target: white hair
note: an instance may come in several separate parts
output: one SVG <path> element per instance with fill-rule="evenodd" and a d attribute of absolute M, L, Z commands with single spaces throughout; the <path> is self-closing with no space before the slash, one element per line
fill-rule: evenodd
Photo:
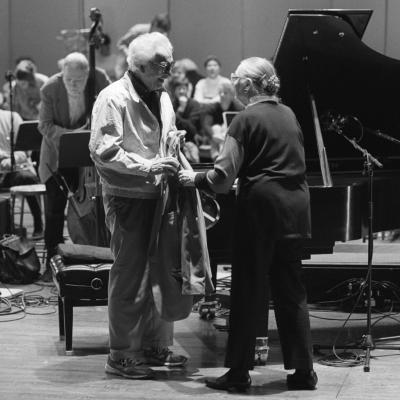
<path fill-rule="evenodd" d="M 264 58 L 258 57 L 251 57 L 241 61 L 239 65 L 236 70 L 236 74 L 241 77 L 245 77 L 251 79 L 254 84 L 267 94 L 271 95 L 275 95 L 279 90 L 280 86 L 280 82 L 273 65 L 271 62 Z"/>
<path fill-rule="evenodd" d="M 172 57 L 173 47 L 168 38 L 164 35 L 158 32 L 151 32 L 139 36 L 130 43 L 128 50 L 127 60 L 129 69 L 133 71 L 137 70 L 142 65 L 146 65 L 149 61 L 153 59 L 156 54 L 161 54 L 165 56 Z"/>
<path fill-rule="evenodd" d="M 63 70 L 68 66 L 78 69 L 83 70 L 89 70 L 89 63 L 85 55 L 81 53 L 77 52 L 73 52 L 73 53 L 68 54 L 63 60 L 62 66 Z"/>

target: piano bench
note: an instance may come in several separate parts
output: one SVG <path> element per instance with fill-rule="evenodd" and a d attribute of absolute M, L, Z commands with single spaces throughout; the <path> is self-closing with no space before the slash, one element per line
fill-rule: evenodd
<path fill-rule="evenodd" d="M 52 258 L 50 263 L 52 272 L 53 280 L 58 292 L 59 332 L 60 340 L 65 339 L 65 351 L 66 355 L 72 355 L 73 307 L 92 306 L 103 306 L 108 304 L 108 288 L 109 272 L 112 265 L 112 258 L 110 249 L 92 246 L 60 244 L 57 249 L 57 254 Z"/>

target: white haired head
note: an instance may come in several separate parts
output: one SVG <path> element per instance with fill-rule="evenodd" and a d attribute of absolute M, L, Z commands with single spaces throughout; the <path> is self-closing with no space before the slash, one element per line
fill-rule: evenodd
<path fill-rule="evenodd" d="M 275 95 L 278 93 L 280 86 L 280 82 L 273 65 L 271 62 L 264 58 L 258 57 L 251 57 L 241 61 L 239 65 L 236 70 L 235 74 L 240 77 L 249 78 L 253 83 L 260 91 L 265 93 L 269 95 Z"/>
<path fill-rule="evenodd" d="M 63 61 L 62 66 L 63 70 L 67 67 L 71 67 L 75 69 L 84 70 L 88 71 L 89 69 L 89 64 L 88 60 L 84 54 L 78 52 L 74 52 L 69 54 L 63 59 Z"/>
<path fill-rule="evenodd" d="M 132 41 L 129 46 L 127 59 L 129 70 L 133 71 L 138 70 L 141 66 L 145 65 L 154 58 L 157 54 L 167 58 L 172 58 L 173 48 L 172 44 L 166 36 L 158 32 L 153 32 L 141 35 Z"/>
<path fill-rule="evenodd" d="M 89 73 L 89 64 L 87 58 L 81 53 L 75 52 L 67 55 L 63 61 L 62 70 L 62 75 L 64 84 L 66 88 L 67 92 L 70 97 L 82 96 L 84 92 L 86 85 Z"/>

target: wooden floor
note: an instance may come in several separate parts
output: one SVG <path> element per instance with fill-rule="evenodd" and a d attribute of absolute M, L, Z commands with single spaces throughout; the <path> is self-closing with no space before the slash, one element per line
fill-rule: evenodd
<path fill-rule="evenodd" d="M 320 363 L 330 359 L 331 350 L 321 350 L 321 354 L 315 354 L 315 369 L 319 377 L 318 390 L 310 392 L 288 392 L 285 383 L 287 373 L 283 368 L 277 333 L 272 310 L 270 317 L 270 350 L 267 366 L 255 368 L 251 373 L 253 385 L 248 394 L 233 394 L 211 390 L 204 385 L 205 377 L 216 377 L 225 372 L 223 365 L 226 332 L 215 329 L 214 324 L 222 324 L 223 319 L 206 321 L 199 318 L 199 314 L 194 312 L 186 320 L 176 323 L 174 351 L 187 355 L 190 359 L 185 369 L 154 368 L 157 380 L 151 381 L 128 380 L 104 374 L 104 367 L 108 352 L 107 307 L 82 307 L 74 309 L 73 356 L 66 356 L 64 352 L 64 342 L 59 340 L 57 309 L 55 305 L 56 295 L 52 284 L 38 284 L 13 287 L 24 290 L 26 304 L 25 311 L 14 314 L 1 314 L 0 319 L 0 400 L 93 399 L 99 400 L 136 399 L 250 399 L 268 398 L 273 399 L 338 399 L 343 400 L 400 399 L 400 350 L 373 350 L 369 373 L 363 371 L 363 365 L 351 367 L 345 362 L 332 361 L 336 366 Z M 352 321 L 342 327 L 349 315 L 348 310 L 338 308 L 329 310 L 326 304 L 310 305 L 313 340 L 315 344 L 331 347 L 335 341 L 339 343 L 358 341 L 366 331 L 366 316 L 363 309 L 352 315 Z M 383 320 L 378 320 L 383 314 L 373 313 L 373 338 L 400 335 L 400 316 L 387 313 Z M 5 285 L 0 284 L 2 295 L 8 295 Z M 400 341 L 395 338 L 390 342 L 400 346 Z M 364 350 L 358 350 L 361 357 L 366 354 Z M 346 357 L 338 348 L 339 356 Z M 2 303 L 0 311 L 6 307 Z"/>
<path fill-rule="evenodd" d="M 332 350 L 321 350 L 321 354 L 315 355 L 315 368 L 319 377 L 318 391 L 310 392 L 288 392 L 285 385 L 286 371 L 283 370 L 278 338 L 272 311 L 270 319 L 270 350 L 267 366 L 257 367 L 251 374 L 253 386 L 247 395 L 243 395 L 214 391 L 204 386 L 204 377 L 217 377 L 224 372 L 223 363 L 226 332 L 215 329 L 214 324 L 223 324 L 220 318 L 210 321 L 201 320 L 198 313 L 192 313 L 189 318 L 176 324 L 174 351 L 187 355 L 190 359 L 185 369 L 155 368 L 157 380 L 151 381 L 134 381 L 106 375 L 103 370 L 108 351 L 107 314 L 106 307 L 86 307 L 74 308 L 73 356 L 65 356 L 64 343 L 58 339 L 58 318 L 56 308 L 52 303 L 55 299 L 52 285 L 41 285 L 17 286 L 25 291 L 27 305 L 24 313 L 0 316 L 0 399 L 15 400 L 54 399 L 58 397 L 66 399 L 191 399 L 256 398 L 267 396 L 272 399 L 399 399 L 400 350 L 373 350 L 370 365 L 370 372 L 363 372 L 363 366 L 350 367 L 343 363 L 333 366 L 322 365 L 319 361 L 330 354 Z M 327 311 L 310 304 L 312 331 L 315 344 L 331 347 L 348 313 L 343 311 Z M 337 342 L 356 341 L 366 332 L 365 314 L 361 312 L 351 317 L 355 319 L 343 332 Z M 400 322 L 393 316 L 382 321 L 373 328 L 373 337 L 400 335 Z M 39 306 L 39 296 L 51 304 Z M 378 314 L 373 314 L 373 322 L 377 321 Z M 361 356 L 365 354 L 365 350 L 357 350 Z M 400 341 L 393 339 L 392 343 L 400 345 Z M 2 284 L 1 293 L 7 293 Z"/>

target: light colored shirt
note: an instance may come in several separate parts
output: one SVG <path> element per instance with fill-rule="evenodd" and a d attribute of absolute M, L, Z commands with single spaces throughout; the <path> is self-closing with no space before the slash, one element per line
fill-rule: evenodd
<path fill-rule="evenodd" d="M 68 94 L 69 112 L 70 121 L 71 125 L 75 125 L 76 122 L 86 113 L 86 109 L 85 98 L 84 93 L 82 93 L 78 96 L 72 96 Z"/>
<path fill-rule="evenodd" d="M 230 83 L 230 81 L 228 78 L 218 75 L 214 80 L 208 77 L 202 79 L 198 81 L 195 87 L 194 99 L 201 103 L 207 103 L 218 102 L 220 101 L 219 90 L 220 84 L 225 82 Z"/>
<path fill-rule="evenodd" d="M 10 158 L 10 143 L 11 113 L 10 111 L 2 110 L 0 108 L 0 160 L 6 158 Z M 21 117 L 17 112 L 13 112 L 13 119 L 14 135 L 15 133 L 14 139 L 15 143 L 18 131 L 20 125 L 23 121 Z"/>

